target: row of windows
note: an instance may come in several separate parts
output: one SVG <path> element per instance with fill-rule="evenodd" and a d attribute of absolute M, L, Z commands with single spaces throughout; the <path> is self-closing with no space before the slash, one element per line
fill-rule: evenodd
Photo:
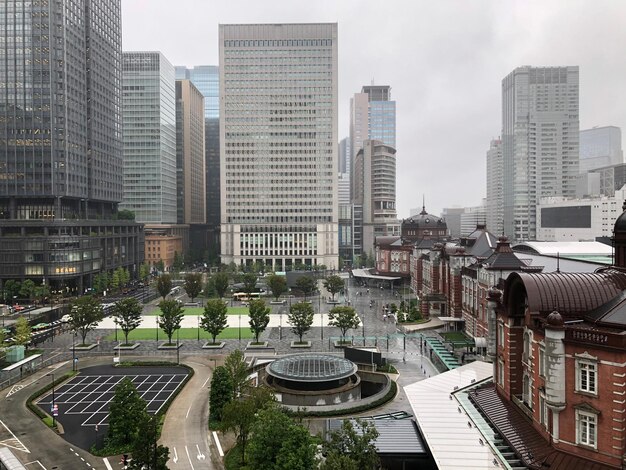
<path fill-rule="evenodd" d="M 332 39 L 285 39 L 283 40 L 224 40 L 224 47 L 301 47 L 324 46 L 332 46 Z"/>

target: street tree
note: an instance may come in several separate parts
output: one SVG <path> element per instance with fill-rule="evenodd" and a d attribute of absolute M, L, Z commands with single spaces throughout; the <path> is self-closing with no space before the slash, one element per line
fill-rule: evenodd
<path fill-rule="evenodd" d="M 174 255 L 174 259 L 172 264 L 172 268 L 174 272 L 180 272 L 183 268 L 184 264 L 184 260 L 182 256 L 176 251 L 175 251 Z"/>
<path fill-rule="evenodd" d="M 31 340 L 31 333 L 32 331 L 27 319 L 24 317 L 19 317 L 15 324 L 14 344 L 18 345 L 27 346 Z"/>
<path fill-rule="evenodd" d="M 128 297 L 123 299 L 122 299 L 115 303 L 113 311 L 115 316 L 114 321 L 120 328 L 124 334 L 125 340 L 125 345 L 128 345 L 128 337 L 129 333 L 138 327 L 141 323 L 141 316 L 143 308 L 137 299 L 133 297 Z"/>
<path fill-rule="evenodd" d="M 97 324 L 103 319 L 104 315 L 103 308 L 98 299 L 88 295 L 77 298 L 76 301 L 72 303 L 69 324 L 70 328 L 76 331 L 80 335 L 82 340 L 81 345 L 85 344 L 87 334 L 96 328 Z"/>
<path fill-rule="evenodd" d="M 250 273 L 246 273 L 242 275 L 241 279 L 243 283 L 243 291 L 249 295 L 256 290 L 257 275 L 251 271 Z"/>
<path fill-rule="evenodd" d="M 266 306 L 265 301 L 261 299 L 249 301 L 249 321 L 250 329 L 253 333 L 255 337 L 255 342 L 258 343 L 260 334 L 266 329 L 270 319 L 269 312 L 270 314 L 270 308 Z"/>
<path fill-rule="evenodd" d="M 138 435 L 138 424 L 142 416 L 146 411 L 146 403 L 137 391 L 131 380 L 125 376 L 115 388 L 113 397 L 110 403 L 107 440 L 107 444 L 117 447 L 124 447 L 132 445 L 135 441 Z"/>
<path fill-rule="evenodd" d="M 312 305 L 307 302 L 299 302 L 291 305 L 288 317 L 288 322 L 291 326 L 292 332 L 299 336 L 299 342 L 302 343 L 302 338 L 305 333 L 310 330 L 314 319 L 314 311 Z"/>
<path fill-rule="evenodd" d="M 30 300 L 34 295 L 35 287 L 36 289 L 36 284 L 30 279 L 25 279 L 21 284 L 21 285 L 19 293 L 21 298 Z"/>
<path fill-rule="evenodd" d="M 223 272 L 217 272 L 213 277 L 214 287 L 219 297 L 223 298 L 228 289 L 229 283 L 229 277 L 227 273 Z"/>
<path fill-rule="evenodd" d="M 209 398 L 209 422 L 218 423 L 222 421 L 223 410 L 225 405 L 233 399 L 233 386 L 231 377 L 228 369 L 224 366 L 219 366 L 215 368 L 212 377 Z"/>
<path fill-rule="evenodd" d="M 139 273 L 139 277 L 142 282 L 145 282 L 148 277 L 149 277 L 150 273 L 150 265 L 144 262 L 140 266 Z"/>
<path fill-rule="evenodd" d="M 110 279 L 108 274 L 105 270 L 95 276 L 92 287 L 99 293 L 102 293 L 108 289 L 110 284 Z"/>
<path fill-rule="evenodd" d="M 343 468 L 365 470 L 374 470 L 379 468 L 380 461 L 376 451 L 376 447 L 375 443 L 378 436 L 378 432 L 373 424 L 363 420 L 357 419 L 354 425 L 351 420 L 344 420 L 340 429 L 330 433 L 330 438 L 323 443 L 323 448 L 327 458 L 326 462 L 321 466 L 322 470 L 334 470 L 339 468 Z M 334 464 L 344 461 L 346 456 L 353 462 L 356 463 L 356 467 L 346 466 L 339 467 Z"/>
<path fill-rule="evenodd" d="M 244 353 L 238 349 L 229 354 L 225 360 L 224 366 L 228 372 L 232 383 L 232 396 L 235 398 L 239 397 L 249 390 L 249 386 L 248 388 L 249 382 L 248 377 L 249 373 L 248 369 L 248 365 L 245 360 Z"/>
<path fill-rule="evenodd" d="M 340 329 L 342 338 L 341 343 L 345 342 L 345 336 L 348 330 L 351 329 L 358 328 L 360 324 L 360 320 L 353 307 L 343 306 L 337 306 L 329 311 L 329 325 Z"/>
<path fill-rule="evenodd" d="M 154 264 L 154 266 L 159 273 L 163 273 L 165 270 L 165 264 L 163 260 L 161 259 Z"/>
<path fill-rule="evenodd" d="M 221 299 L 209 299 L 204 308 L 203 316 L 200 320 L 200 324 L 201 328 L 210 334 L 212 338 L 212 343 L 216 344 L 216 338 L 227 326 L 227 308 Z"/>
<path fill-rule="evenodd" d="M 144 412 L 141 416 L 138 422 L 138 430 L 137 435 L 132 446 L 132 459 L 130 463 L 129 469 L 134 470 L 168 470 L 167 463 L 169 456 L 169 448 L 158 444 L 159 432 L 158 433 L 159 422 L 159 418 Z"/>
<path fill-rule="evenodd" d="M 303 293 L 305 300 L 316 291 L 316 282 L 314 278 L 310 276 L 302 276 L 297 279 L 296 284 L 297 289 Z"/>
<path fill-rule="evenodd" d="M 13 303 L 14 298 L 18 297 L 20 292 L 21 286 L 21 282 L 13 279 L 8 279 L 4 284 L 3 292 L 5 303 Z"/>
<path fill-rule="evenodd" d="M 174 299 L 169 300 L 164 300 L 159 303 L 159 306 L 161 313 L 158 318 L 158 326 L 164 331 L 168 338 L 168 344 L 172 345 L 172 336 L 181 326 L 182 319 L 184 318 L 184 310 L 180 302 Z"/>
<path fill-rule="evenodd" d="M 272 293 L 272 294 L 276 301 L 278 301 L 280 296 L 284 293 L 288 291 L 288 289 L 285 276 L 275 275 L 277 274 L 273 274 L 267 277 L 267 284 Z"/>
<path fill-rule="evenodd" d="M 37 302 L 41 303 L 45 302 L 43 301 L 50 296 L 50 289 L 48 285 L 42 282 L 41 284 L 35 287 L 34 292 L 34 296 Z"/>
<path fill-rule="evenodd" d="M 120 273 L 119 268 L 114 270 L 111 279 L 110 283 L 111 287 L 115 290 L 119 289 L 121 285 Z"/>
<path fill-rule="evenodd" d="M 157 291 L 164 301 L 172 289 L 172 280 L 170 274 L 161 274 L 157 279 L 156 287 Z"/>
<path fill-rule="evenodd" d="M 335 295 L 343 289 L 345 284 L 343 279 L 337 275 L 330 275 L 323 281 L 323 285 L 326 290 L 331 293 L 333 301 L 335 300 Z"/>
<path fill-rule="evenodd" d="M 189 273 L 185 275 L 183 287 L 186 293 L 190 298 L 192 302 L 200 293 L 202 289 L 202 273 Z"/>

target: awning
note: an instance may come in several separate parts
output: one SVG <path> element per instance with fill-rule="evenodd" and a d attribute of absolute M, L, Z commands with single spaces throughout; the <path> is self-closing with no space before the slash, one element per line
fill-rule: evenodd
<path fill-rule="evenodd" d="M 352 269 L 352 273 L 354 277 L 373 279 L 390 281 L 399 280 L 403 277 L 395 277 L 376 275 L 369 273 L 369 271 L 365 269 Z"/>

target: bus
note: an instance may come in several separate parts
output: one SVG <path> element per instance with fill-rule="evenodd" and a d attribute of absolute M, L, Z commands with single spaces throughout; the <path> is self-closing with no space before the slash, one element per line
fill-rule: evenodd
<path fill-rule="evenodd" d="M 260 299 L 261 297 L 261 293 L 255 292 L 248 295 L 247 293 L 243 292 L 237 292 L 239 293 L 234 293 L 232 297 L 233 299 L 234 300 L 243 302 L 247 302 L 250 300 Z"/>

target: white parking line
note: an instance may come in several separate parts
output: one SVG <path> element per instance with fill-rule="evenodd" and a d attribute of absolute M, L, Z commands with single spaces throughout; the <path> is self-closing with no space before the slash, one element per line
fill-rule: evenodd
<path fill-rule="evenodd" d="M 103 461 L 107 470 L 113 470 L 113 469 L 109 462 L 107 458 L 103 458 Z"/>

